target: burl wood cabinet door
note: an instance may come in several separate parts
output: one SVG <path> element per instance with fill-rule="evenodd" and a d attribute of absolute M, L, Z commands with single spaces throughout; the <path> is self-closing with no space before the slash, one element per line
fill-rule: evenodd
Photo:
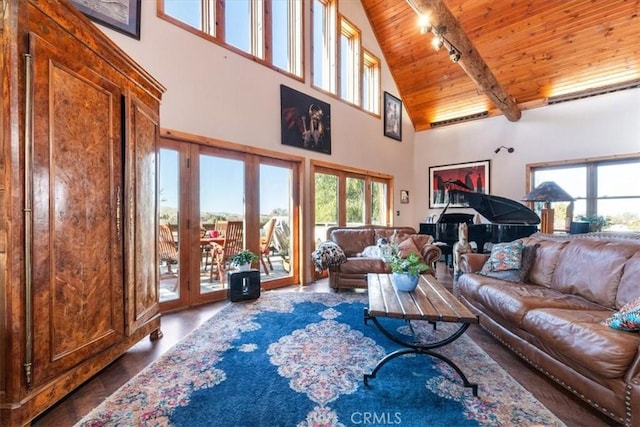
<path fill-rule="evenodd" d="M 122 202 L 123 184 L 122 142 L 123 138 L 123 94 L 117 82 L 117 72 L 74 40 L 68 39 L 59 42 L 51 35 L 51 43 L 32 34 L 30 38 L 30 49 L 33 59 L 33 104 L 35 120 L 33 126 L 33 196 L 32 284 L 33 294 L 33 382 L 35 386 L 63 372 L 123 339 L 124 327 Z"/>
<path fill-rule="evenodd" d="M 126 228 L 132 234 L 128 241 L 132 243 L 126 249 L 127 265 L 133 267 L 127 270 L 127 289 L 126 316 L 127 334 L 131 334 L 159 313 L 158 276 L 158 262 L 156 258 L 157 230 L 157 143 L 159 139 L 159 119 L 156 109 L 152 108 L 131 92 L 127 97 L 128 102 L 127 106 L 128 138 L 130 142 L 127 146 L 127 167 L 128 211 Z"/>

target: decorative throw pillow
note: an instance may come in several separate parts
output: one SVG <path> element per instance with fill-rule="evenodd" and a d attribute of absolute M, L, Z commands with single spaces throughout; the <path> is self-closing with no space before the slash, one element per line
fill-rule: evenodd
<path fill-rule="evenodd" d="M 488 271 L 519 270 L 522 264 L 522 254 L 524 246 L 521 240 L 516 240 L 512 242 L 495 244 L 492 249 L 490 256 L 483 267 L 483 270 Z"/>
<path fill-rule="evenodd" d="M 486 262 L 482 270 L 477 273 L 490 277 L 512 282 L 525 282 L 528 280 L 529 272 L 534 262 L 537 249 L 540 245 L 537 243 L 535 244 L 525 245 L 522 250 L 522 257 L 520 269 L 515 269 L 495 271 L 489 271 Z"/>
<path fill-rule="evenodd" d="M 610 328 L 626 331 L 640 331 L 640 297 L 638 297 L 626 304 L 618 311 L 612 314 L 612 316 L 601 322 L 602 325 L 612 327 Z"/>
<path fill-rule="evenodd" d="M 416 245 L 413 239 L 407 238 L 401 242 L 397 245 L 398 253 L 402 258 L 406 258 L 409 254 L 413 253 L 420 257 L 421 257 L 421 253 L 419 248 Z"/>

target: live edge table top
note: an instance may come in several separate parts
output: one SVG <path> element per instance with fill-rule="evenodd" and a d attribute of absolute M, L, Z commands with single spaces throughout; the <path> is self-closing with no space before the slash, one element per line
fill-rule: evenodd
<path fill-rule="evenodd" d="M 437 322 L 471 323 L 478 323 L 478 318 L 450 292 L 431 275 L 421 275 L 417 288 L 411 292 L 398 291 L 393 284 L 392 274 L 381 274 L 369 273 L 368 278 L 368 293 L 369 299 L 368 314 L 373 317 L 386 317 Z"/>

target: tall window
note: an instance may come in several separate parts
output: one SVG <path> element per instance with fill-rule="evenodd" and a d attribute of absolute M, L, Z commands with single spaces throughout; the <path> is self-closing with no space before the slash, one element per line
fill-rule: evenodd
<path fill-rule="evenodd" d="M 314 178 L 314 193 L 315 207 L 314 211 L 315 221 L 315 239 L 316 243 L 326 240 L 326 228 L 335 225 L 359 225 L 368 224 L 391 225 L 390 204 L 392 177 L 387 175 L 373 173 L 357 169 L 338 167 L 312 161 L 312 171 Z"/>
<path fill-rule="evenodd" d="M 344 18 L 341 18 L 340 51 L 340 97 L 345 100 L 354 104 L 360 105 L 360 65 L 361 39 L 359 30 Z"/>
<path fill-rule="evenodd" d="M 287 1 L 277 0 L 271 2 L 272 30 L 272 41 L 271 45 L 272 53 L 272 62 L 275 66 L 298 76 L 302 75 L 302 9 L 302 1 Z"/>
<path fill-rule="evenodd" d="M 265 65 L 277 67 L 297 77 L 302 78 L 302 42 L 303 38 L 302 29 L 302 2 L 298 0 L 274 0 L 270 1 L 256 0 L 162 0 L 158 8 L 159 17 L 184 28 L 186 23 L 197 35 L 206 35 L 207 39 L 228 47 Z"/>
<path fill-rule="evenodd" d="M 573 206 L 567 202 L 553 204 L 556 218 L 554 222 L 556 229 L 562 229 L 569 220 L 591 220 L 598 216 L 606 218 L 605 231 L 640 231 L 640 158 L 636 157 L 625 159 L 604 159 L 582 160 L 558 164 L 528 165 L 530 171 L 532 188 L 545 181 L 554 181 L 574 198 Z"/>
<path fill-rule="evenodd" d="M 313 84 L 318 87 L 332 93 L 336 93 L 336 14 L 336 6 L 334 0 L 313 0 L 313 7 L 312 11 L 313 17 L 312 33 L 313 41 Z"/>
<path fill-rule="evenodd" d="M 362 96 L 362 108 L 374 114 L 380 114 L 380 63 L 379 59 L 369 52 L 363 49 L 363 59 Z"/>

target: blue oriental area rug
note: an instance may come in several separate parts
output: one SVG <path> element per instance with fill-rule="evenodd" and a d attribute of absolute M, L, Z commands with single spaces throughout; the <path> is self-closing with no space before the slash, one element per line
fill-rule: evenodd
<path fill-rule="evenodd" d="M 367 295 L 355 294 L 266 292 L 259 300 L 230 304 L 123 386 L 77 424 L 87 426 L 342 426 L 557 426 L 563 424 L 466 336 L 439 350 L 457 364 L 471 381 L 479 384 L 479 397 L 474 397 L 470 388 L 465 388 L 460 377 L 445 363 L 425 355 L 405 355 L 389 361 L 365 387 L 362 375 L 371 372 L 379 360 L 398 348 L 370 322 L 364 323 L 363 316 Z M 386 328 L 422 341 L 436 339 L 437 334 L 445 333 L 446 323 L 435 329 L 426 322 L 407 323 L 397 319 L 387 319 Z"/>

